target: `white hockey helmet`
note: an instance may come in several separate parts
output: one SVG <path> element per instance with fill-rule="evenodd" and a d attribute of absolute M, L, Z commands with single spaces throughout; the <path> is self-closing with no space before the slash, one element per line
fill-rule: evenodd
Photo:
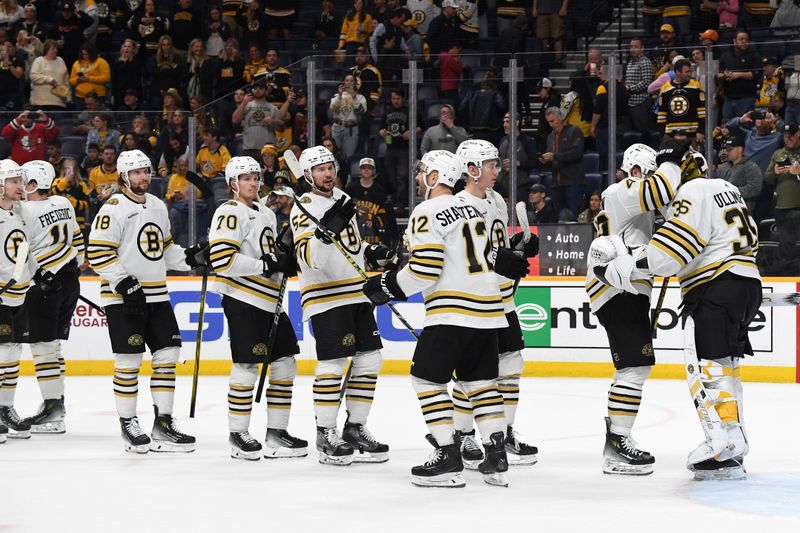
<path fill-rule="evenodd" d="M 480 172 L 483 162 L 491 160 L 495 160 L 499 163 L 499 153 L 497 148 L 490 142 L 483 140 L 475 140 L 472 139 L 461 142 L 455 153 L 460 159 L 463 166 L 464 172 L 468 173 L 468 166 L 471 164 L 476 166 Z M 477 180 L 479 176 L 470 176 Z"/>
<path fill-rule="evenodd" d="M 127 185 L 129 185 L 127 173 L 131 171 L 138 169 L 144 168 L 148 169 L 148 173 L 152 175 L 152 166 L 150 158 L 140 150 L 134 149 L 135 150 L 124 151 L 119 154 L 117 161 L 117 169 L 120 176 Z"/>
<path fill-rule="evenodd" d="M 680 165 L 681 171 L 681 184 L 685 183 L 693 179 L 707 177 L 708 173 L 708 165 L 704 156 L 699 152 L 691 148 L 684 156 Z"/>
<path fill-rule="evenodd" d="M 656 163 L 656 151 L 644 144 L 640 143 L 635 143 L 625 150 L 621 166 L 621 170 L 630 176 L 633 168 L 637 166 L 640 168 L 642 175 L 646 177 L 649 173 L 654 172 L 658 167 Z"/>
<path fill-rule="evenodd" d="M 308 184 L 313 187 L 312 169 L 318 165 L 326 163 L 334 163 L 335 171 L 338 175 L 339 169 L 339 165 L 333 154 L 327 148 L 320 146 L 309 147 L 302 151 L 298 162 L 303 172 L 304 177 Z"/>
<path fill-rule="evenodd" d="M 13 159 L 7 159 L 3 160 L 0 160 L 0 187 L 5 186 L 5 180 L 9 178 L 20 177 L 24 180 L 24 171 Z"/>
<path fill-rule="evenodd" d="M 231 158 L 225 167 L 225 178 L 228 185 L 233 188 L 232 181 L 238 181 L 239 176 L 244 174 L 255 173 L 260 177 L 261 168 L 257 161 L 253 158 L 249 156 L 238 156 Z"/>
<path fill-rule="evenodd" d="M 49 162 L 40 160 L 33 160 L 22 165 L 22 170 L 24 171 L 23 180 L 26 186 L 32 181 L 36 181 L 36 188 L 39 190 L 49 190 L 52 186 L 53 181 L 55 180 L 55 171 L 53 166 Z"/>
<path fill-rule="evenodd" d="M 432 150 L 424 154 L 422 158 L 415 168 L 414 175 L 421 173 L 426 177 L 434 171 L 438 172 L 438 178 L 435 184 L 429 186 L 426 179 L 423 183 L 426 189 L 426 199 L 432 189 L 441 184 L 453 188 L 462 177 L 463 169 L 463 165 L 461 159 L 453 153 L 446 150 Z"/>

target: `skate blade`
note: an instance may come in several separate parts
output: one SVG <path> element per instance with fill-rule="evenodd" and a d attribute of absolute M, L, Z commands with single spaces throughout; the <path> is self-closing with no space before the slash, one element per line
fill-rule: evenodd
<path fill-rule="evenodd" d="M 693 480 L 696 481 L 712 481 L 745 480 L 747 476 L 743 467 L 728 467 L 715 470 L 695 470 Z"/>
<path fill-rule="evenodd" d="M 492 486 L 509 487 L 507 478 L 504 472 L 496 472 L 491 474 L 483 474 L 483 479 L 485 483 Z"/>
<path fill-rule="evenodd" d="M 469 461 L 462 458 L 462 462 L 465 469 L 473 471 L 477 471 L 480 463 L 484 460 L 483 459 L 474 461 Z"/>
<path fill-rule="evenodd" d="M 125 443 L 124 448 L 125 452 L 129 453 L 138 454 L 147 454 L 149 451 L 149 444 L 145 444 L 136 446 L 129 443 Z"/>
<path fill-rule="evenodd" d="M 466 486 L 466 483 L 461 473 L 457 472 L 458 473 L 449 473 L 431 477 L 413 476 L 411 483 L 416 486 L 424 488 L 462 488 Z"/>
<path fill-rule="evenodd" d="M 353 461 L 353 454 L 342 456 L 333 456 L 326 454 L 323 452 L 319 452 L 318 460 L 320 464 L 334 466 L 350 466 Z"/>
<path fill-rule="evenodd" d="M 368 463 L 377 464 L 384 463 L 388 462 L 389 458 L 388 452 L 375 453 L 367 452 L 361 452 L 356 450 L 353 456 L 353 463 Z"/>
<path fill-rule="evenodd" d="M 22 440 L 31 438 L 31 430 L 21 431 L 16 431 L 9 429 L 7 436 L 10 439 L 18 439 Z"/>
<path fill-rule="evenodd" d="M 509 466 L 532 466 L 538 463 L 538 457 L 536 454 L 526 455 L 519 455 L 507 452 L 508 462 L 509 460 Z"/>
<path fill-rule="evenodd" d="M 0 434 L 0 444 L 1 444 L 5 443 L 7 439 L 7 435 L 5 434 Z"/>
<path fill-rule="evenodd" d="M 36 434 L 62 434 L 66 432 L 65 422 L 61 421 L 57 421 L 55 422 L 47 422 L 42 424 L 36 425 L 31 425 L 31 433 Z"/>
<path fill-rule="evenodd" d="M 605 460 L 603 467 L 604 474 L 617 475 L 624 475 L 641 476 L 653 474 L 654 469 L 652 464 L 648 465 L 632 465 L 627 463 Z"/>
<path fill-rule="evenodd" d="M 152 440 L 149 446 L 150 451 L 158 453 L 190 453 L 195 451 L 196 447 L 195 443 L 180 444 L 167 441 Z"/>
<path fill-rule="evenodd" d="M 269 459 L 291 459 L 302 458 L 308 456 L 308 451 L 306 447 L 301 448 L 273 447 L 265 446 L 264 451 L 264 458 Z"/>
<path fill-rule="evenodd" d="M 234 459 L 238 459 L 250 461 L 256 461 L 260 460 L 261 455 L 259 450 L 252 452 L 247 452 L 242 450 L 235 447 L 231 447 L 230 457 Z"/>

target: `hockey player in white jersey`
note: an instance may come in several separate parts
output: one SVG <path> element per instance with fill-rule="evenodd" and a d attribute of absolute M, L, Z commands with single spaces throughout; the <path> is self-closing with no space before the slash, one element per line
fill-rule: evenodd
<path fill-rule="evenodd" d="M 698 152 L 688 151 L 681 162 L 682 182 L 670 207 L 668 221 L 657 230 L 648 244 L 631 250 L 616 235 L 594 241 L 589 252 L 599 259 L 595 272 L 611 286 L 631 291 L 632 280 L 644 273 L 666 276 L 677 274 L 682 292 L 682 315 L 684 319 L 684 347 L 688 385 L 707 439 L 688 456 L 687 465 L 697 480 L 716 479 L 741 479 L 745 477 L 743 458 L 749 450 L 742 414 L 742 389 L 738 359 L 753 352 L 748 337 L 748 327 L 758 310 L 761 300 L 761 282 L 755 259 L 758 243 L 756 227 L 738 190 L 727 181 L 704 179 L 707 171 L 705 159 Z"/>
<path fill-rule="evenodd" d="M 28 333 L 28 322 L 26 308 L 23 304 L 30 284 L 30 274 L 27 265 L 21 275 L 0 297 L 0 442 L 4 442 L 6 437 L 24 439 L 30 438 L 30 425 L 19 417 L 14 407 L 14 400 L 19 374 L 19 364 L 23 343 L 27 343 Z M 18 257 L 19 246 L 28 240 L 27 232 L 20 210 L 19 202 L 23 197 L 23 178 L 24 172 L 20 166 L 10 159 L 0 161 L 0 237 L 4 251 L 0 255 L 0 286 L 7 286 L 13 278 L 17 260 L 26 261 L 25 257 Z"/>
<path fill-rule="evenodd" d="M 120 153 L 117 163 L 121 192 L 111 196 L 98 212 L 91 228 L 87 250 L 88 261 L 101 278 L 101 298 L 107 318 L 110 338 L 115 360 L 114 379 L 114 393 L 126 451 L 135 453 L 160 452 L 192 452 L 195 448 L 195 438 L 178 430 L 172 417 L 175 389 L 175 370 L 181 344 L 181 336 L 169 298 L 166 283 L 166 269 L 185 271 L 189 270 L 197 249 L 193 247 L 185 251 L 173 242 L 167 209 L 163 201 L 148 193 L 152 170 L 149 158 L 138 149 Z M 138 390 L 138 378 L 145 346 L 151 350 L 153 374 L 149 383 L 156 413 L 151 438 L 141 430 L 136 413 Z"/>
<path fill-rule="evenodd" d="M 608 474 L 647 475 L 652 473 L 655 459 L 650 453 L 641 450 L 631 434 L 642 400 L 644 383 L 649 376 L 655 361 L 652 339 L 650 300 L 653 282 L 650 276 L 644 275 L 631 283 L 636 291 L 628 292 L 604 285 L 593 273 L 594 262 L 589 256 L 586 288 L 592 311 L 606 331 L 615 370 L 614 378 L 608 392 L 603 471 Z M 629 246 L 645 245 L 652 236 L 656 210 L 663 209 L 669 205 L 680 183 L 680 162 L 687 146 L 669 139 L 658 153 L 644 144 L 634 144 L 624 152 L 619 180 L 603 191 L 600 211 L 594 221 L 597 236 L 617 235 Z"/>
<path fill-rule="evenodd" d="M 538 448 L 521 441 L 513 429 L 519 398 L 519 385 L 524 363 L 521 351 L 525 345 L 514 302 L 514 280 L 498 276 L 508 326 L 498 331 L 499 353 L 499 366 L 498 383 L 500 392 L 503 397 L 507 428 L 506 435 L 506 449 L 510 464 L 531 465 L 537 462 Z M 508 236 L 508 211 L 504 198 L 493 190 L 500 168 L 499 152 L 494 145 L 485 140 L 466 140 L 455 151 L 462 164 L 466 179 L 465 189 L 456 195 L 471 204 L 483 214 L 493 249 L 511 247 Z M 456 439 L 466 468 L 475 469 L 483 458 L 483 454 L 475 439 L 471 405 L 462 387 L 457 383 L 454 387 L 453 396 Z M 533 234 L 522 252 L 527 259 L 538 255 L 538 237 Z M 518 246 L 522 241 L 523 233 L 519 232 L 513 239 Z"/>
<path fill-rule="evenodd" d="M 275 213 L 257 200 L 261 184 L 259 163 L 250 157 L 234 157 L 225 166 L 225 177 L 234 198 L 215 210 L 209 233 L 211 263 L 216 274 L 210 289 L 222 295 L 222 303 L 228 324 L 233 363 L 229 383 L 228 401 L 229 439 L 232 457 L 253 460 L 260 459 L 262 447 L 248 432 L 252 408 L 254 387 L 267 350 L 282 277 L 294 275 L 295 266 L 290 237 L 287 249 L 279 250 L 276 241 L 279 237 Z M 297 367 L 295 358 L 299 348 L 293 328 L 285 313 L 280 314 L 272 351 L 269 355 L 269 385 L 266 392 L 268 420 L 264 454 L 265 458 L 303 457 L 307 455 L 307 442 L 290 435 L 287 430 L 292 400 L 292 389 Z"/>
<path fill-rule="evenodd" d="M 362 270 L 365 266 L 391 268 L 396 265 L 397 255 L 385 246 L 363 244 L 358 231 L 354 204 L 347 194 L 334 186 L 334 179 L 338 170 L 335 158 L 327 149 L 321 146 L 304 149 L 299 160 L 303 175 L 312 190 L 296 199 L 290 219 L 299 267 L 299 280 L 304 320 L 311 320 L 316 344 L 317 362 L 313 392 L 317 432 L 316 444 L 322 464 L 348 465 L 354 462 L 384 462 L 388 460 L 388 446 L 375 440 L 366 427 L 367 418 L 373 401 L 378 375 L 382 364 L 380 336 L 369 300 L 361 293 L 363 278 L 333 243 L 333 238 Z M 352 357 L 351 376 L 346 384 L 346 405 L 348 416 L 343 432 L 339 435 L 336 422 L 339 409 L 342 380 L 348 359 Z"/>
<path fill-rule="evenodd" d="M 65 433 L 65 427 L 63 359 L 61 355 L 61 341 L 68 339 L 73 314 L 80 294 L 79 265 L 83 264 L 85 252 L 84 238 L 69 200 L 62 196 L 50 195 L 50 191 L 56 172 L 50 162 L 35 160 L 23 164 L 26 200 L 22 207 L 23 218 L 27 229 L 35 283 L 27 293 L 25 301 L 29 322 L 29 340 L 36 376 L 44 402 L 36 414 L 26 419 L 33 433 Z"/>
<path fill-rule="evenodd" d="M 453 374 L 460 381 L 472 406 L 485 449 L 485 458 L 478 467 L 486 482 L 493 485 L 507 486 L 508 459 L 505 448 L 506 422 L 502 397 L 498 388 L 498 330 L 508 326 L 496 273 L 516 279 L 528 273 L 528 261 L 504 247 L 493 250 L 487 222 L 482 213 L 464 198 L 453 195 L 453 188 L 462 175 L 462 163 L 454 153 L 434 149 L 424 155 L 415 172 L 420 194 L 426 200 L 414 209 L 406 233 L 412 258 L 403 269 L 372 277 L 364 286 L 364 292 L 375 304 L 385 304 L 392 300 L 404 301 L 411 295 L 422 291 L 426 309 L 424 327 L 415 349 L 411 371 L 413 384 L 430 434 L 427 438 L 436 449 L 429 462 L 412 468 L 413 485 L 436 487 L 464 487 L 463 462 L 454 440 L 453 404 L 446 387 Z"/>

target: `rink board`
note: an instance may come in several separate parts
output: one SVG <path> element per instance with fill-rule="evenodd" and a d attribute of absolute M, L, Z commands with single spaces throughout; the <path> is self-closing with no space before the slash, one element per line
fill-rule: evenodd
<path fill-rule="evenodd" d="M 523 280 L 516 295 L 516 304 L 525 339 L 525 376 L 604 377 L 613 373 L 605 332 L 590 312 L 582 277 L 537 277 Z M 746 358 L 744 365 L 744 378 L 753 381 L 800 382 L 797 368 L 800 357 L 800 316 L 796 307 L 761 308 L 751 328 L 750 338 L 757 356 Z M 79 302 L 74 316 L 71 334 L 62 351 L 68 363 L 68 373 L 78 375 L 110 375 L 113 370 L 112 354 L 104 317 L 83 302 Z M 658 363 L 652 376 L 683 379 L 682 360 L 683 333 L 676 310 L 681 300 L 677 280 L 673 279 L 669 285 L 654 346 Z M 168 280 L 169 292 L 184 342 L 180 357 L 190 362 L 179 366 L 179 374 L 191 373 L 194 358 L 201 283 L 200 278 L 175 277 Z M 204 318 L 201 374 L 227 374 L 230 366 L 228 331 L 219 296 L 209 291 Z M 375 313 L 383 341 L 384 373 L 407 373 L 414 348 L 414 339 L 391 314 L 388 308 L 380 306 Z M 302 322 L 298 282 L 294 279 L 288 283 L 286 306 L 300 344 L 299 372 L 312 373 L 315 357 L 315 343 L 309 324 Z M 424 308 L 420 294 L 408 301 L 395 305 L 414 327 L 421 327 L 424 317 Z M 763 292 L 793 292 L 798 290 L 798 278 L 766 278 Z M 81 278 L 81 294 L 95 302 L 100 302 L 99 278 Z M 23 374 L 33 374 L 29 353 L 23 362 Z M 652 301 L 654 306 L 661 280 L 656 280 Z"/>

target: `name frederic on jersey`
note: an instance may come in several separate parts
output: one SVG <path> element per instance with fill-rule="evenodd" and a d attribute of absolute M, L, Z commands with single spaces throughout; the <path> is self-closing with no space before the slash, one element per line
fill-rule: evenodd
<path fill-rule="evenodd" d="M 42 227 L 45 227 L 56 222 L 63 220 L 71 220 L 70 209 L 66 208 L 62 208 L 51 211 L 40 216 L 38 218 Z"/>
<path fill-rule="evenodd" d="M 453 206 L 441 211 L 434 216 L 441 224 L 443 228 L 460 219 L 464 219 L 468 220 L 478 218 L 484 218 L 484 216 L 474 207 L 470 205 L 466 205 L 462 206 Z"/>

